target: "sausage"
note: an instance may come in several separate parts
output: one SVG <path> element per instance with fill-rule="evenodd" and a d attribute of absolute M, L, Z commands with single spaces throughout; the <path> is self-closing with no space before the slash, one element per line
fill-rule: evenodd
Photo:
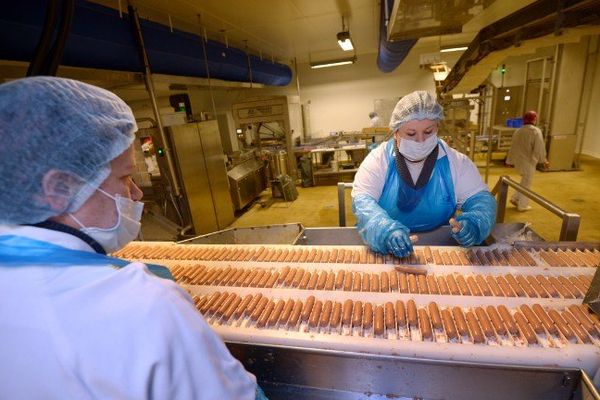
<path fill-rule="evenodd" d="M 485 279 L 487 284 L 488 284 L 492 292 L 493 296 L 502 297 L 503 293 L 493 276 L 488 275 Z"/>
<path fill-rule="evenodd" d="M 327 273 L 325 285 L 324 289 L 327 290 L 332 290 L 334 289 L 335 281 L 335 274 L 331 271 Z"/>
<path fill-rule="evenodd" d="M 341 322 L 342 312 L 342 304 L 338 302 L 336 302 L 333 307 L 332 318 L 331 316 L 330 326 L 333 328 L 338 328 Z"/>
<path fill-rule="evenodd" d="M 408 286 L 410 293 L 419 293 L 418 288 L 417 282 L 416 278 L 414 274 L 408 274 L 407 278 L 408 280 Z"/>
<path fill-rule="evenodd" d="M 458 284 L 458 286 L 462 295 L 468 295 L 468 296 L 472 295 L 472 294 L 469 288 L 463 275 L 456 275 L 456 280 Z"/>
<path fill-rule="evenodd" d="M 435 302 L 430 302 L 428 306 L 429 315 L 431 319 L 431 322 L 434 329 L 443 329 L 443 326 L 441 317 L 440 312 L 438 306 Z"/>
<path fill-rule="evenodd" d="M 253 280 L 250 282 L 249 286 L 254 287 L 258 287 L 259 283 L 262 279 L 266 272 L 264 269 L 259 269 Z"/>
<path fill-rule="evenodd" d="M 352 290 L 355 291 L 360 291 L 361 285 L 361 278 L 360 273 L 356 272 L 354 273 L 353 274 L 353 283 Z"/>
<path fill-rule="evenodd" d="M 432 252 L 434 264 L 439 265 L 444 265 L 443 261 L 438 250 L 432 250 Z"/>
<path fill-rule="evenodd" d="M 439 294 L 439 290 L 435 277 L 432 275 L 427 275 L 427 285 L 431 294 Z"/>
<path fill-rule="evenodd" d="M 331 317 L 332 310 L 333 306 L 333 304 L 331 300 L 327 300 L 324 304 L 320 319 L 320 327 L 327 327 L 329 324 Z"/>
<path fill-rule="evenodd" d="M 367 272 L 363 273 L 362 284 L 362 290 L 366 292 L 370 291 L 370 277 L 369 273 L 365 273 Z"/>
<path fill-rule="evenodd" d="M 391 291 L 398 291 L 398 275 L 396 271 L 394 270 L 392 271 L 391 271 L 389 275 L 390 277 L 390 287 Z"/>
<path fill-rule="evenodd" d="M 338 290 L 342 289 L 344 281 L 344 279 L 346 271 L 342 269 L 340 269 L 337 273 L 335 281 L 335 288 Z"/>
<path fill-rule="evenodd" d="M 552 285 L 543 275 L 536 275 L 535 277 L 540 283 L 540 284 L 544 289 L 551 297 L 556 298 L 560 297 L 560 296 L 557 290 Z"/>
<path fill-rule="evenodd" d="M 292 287 L 298 287 L 300 284 L 305 273 L 305 270 L 302 268 L 298 268 L 292 279 L 291 283 Z"/>
<path fill-rule="evenodd" d="M 468 311 L 466 314 L 467 323 L 473 339 L 473 342 L 476 344 L 485 342 L 484 336 L 482 331 L 479 325 L 476 317 L 473 311 Z"/>
<path fill-rule="evenodd" d="M 533 311 L 544 327 L 550 334 L 557 336 L 559 335 L 558 329 L 554 324 L 552 320 L 545 311 L 538 303 L 532 305 L 532 309 Z"/>
<path fill-rule="evenodd" d="M 526 297 L 526 293 L 524 289 L 522 288 L 521 287 L 512 274 L 506 274 L 505 277 L 506 280 L 515 293 L 520 297 Z"/>
<path fill-rule="evenodd" d="M 481 293 L 485 296 L 492 296 L 492 292 L 490 286 L 485 282 L 484 278 L 480 275 L 476 275 L 475 278 L 476 283 L 479 287 L 481 291 Z"/>
<path fill-rule="evenodd" d="M 230 293 L 223 301 L 215 312 L 217 317 L 220 317 L 225 313 L 232 303 L 237 295 L 234 293 Z"/>
<path fill-rule="evenodd" d="M 523 275 L 516 275 L 516 280 L 518 283 L 523 289 L 529 298 L 530 297 L 538 297 L 536 292 L 533 287 Z"/>
<path fill-rule="evenodd" d="M 309 319 L 309 325 L 311 328 L 315 328 L 318 326 L 320 319 L 321 312 L 323 307 L 323 303 L 320 301 L 316 301 Z"/>
<path fill-rule="evenodd" d="M 315 287 L 319 290 L 323 290 L 325 287 L 327 279 L 327 275 L 328 275 L 326 271 L 322 271 L 319 275 L 319 277 L 317 281 L 317 286 Z"/>
<path fill-rule="evenodd" d="M 567 307 L 572 314 L 579 322 L 584 329 L 591 335 L 597 336 L 598 331 L 594 326 L 592 321 L 577 305 L 571 305 Z"/>
<path fill-rule="evenodd" d="M 455 279 L 453 275 L 450 275 L 446 276 L 446 279 L 450 293 L 453 295 L 459 295 L 461 294 L 458 287 Z"/>
<path fill-rule="evenodd" d="M 270 278 L 271 278 L 271 272 L 267 271 L 265 271 L 265 273 L 258 283 L 258 287 L 262 288 L 266 287 L 267 283 L 268 283 Z"/>
<path fill-rule="evenodd" d="M 456 326 L 457 329 L 461 337 L 468 337 L 469 335 L 469 330 L 462 309 L 456 306 L 452 308 L 452 313 Z"/>
<path fill-rule="evenodd" d="M 580 339 L 582 343 L 587 344 L 592 342 L 586 333 L 579 324 L 575 317 L 569 312 L 565 310 L 561 314 L 564 319 L 575 334 Z"/>
<path fill-rule="evenodd" d="M 293 327 L 297 325 L 298 321 L 299 320 L 303 309 L 303 305 L 301 301 L 297 300 L 294 305 L 292 312 L 288 321 L 288 327 Z"/>
<path fill-rule="evenodd" d="M 424 294 L 429 294 L 428 284 L 427 283 L 426 276 L 424 275 L 418 275 L 417 279 L 419 291 L 419 293 Z M 410 275 L 413 276 L 415 275 Z"/>
<path fill-rule="evenodd" d="M 504 324 L 510 333 L 512 335 L 516 335 L 518 334 L 518 330 L 516 326 L 515 322 L 512 316 L 508 310 L 504 305 L 498 305 L 497 309 L 504 323 Z"/>
<path fill-rule="evenodd" d="M 330 255 L 330 251 L 328 250 L 322 250 L 322 252 L 321 256 L 319 260 L 319 263 L 327 263 L 329 259 Z"/>
<path fill-rule="evenodd" d="M 381 292 L 389 292 L 390 290 L 390 285 L 389 276 L 388 272 L 385 271 L 381 273 L 381 278 L 380 276 L 381 282 Z"/>
<path fill-rule="evenodd" d="M 244 297 L 244 298 L 233 314 L 234 318 L 238 319 L 245 311 L 253 297 L 253 295 L 249 294 Z"/>
<path fill-rule="evenodd" d="M 448 309 L 442 309 L 441 314 L 446 334 L 448 338 L 448 340 L 454 340 L 458 339 L 458 336 L 456 328 L 450 312 Z"/>
<path fill-rule="evenodd" d="M 307 289 L 308 284 L 311 278 L 311 273 L 307 271 L 303 274 L 302 278 L 299 283 L 298 288 L 301 289 Z"/>
<path fill-rule="evenodd" d="M 406 317 L 406 312 L 404 304 L 401 300 L 397 300 L 396 303 L 396 319 L 399 327 L 405 327 L 407 322 Z"/>
<path fill-rule="evenodd" d="M 311 314 L 313 307 L 315 303 L 315 297 L 311 295 L 307 299 L 304 305 L 304 307 L 302 311 L 301 319 L 303 322 L 308 321 L 309 318 Z"/>
<path fill-rule="evenodd" d="M 250 273 L 248 272 L 250 271 L 243 269 L 245 268 L 240 268 L 230 279 L 229 285 L 234 286 L 241 286 L 241 282 L 243 281 L 243 277 L 246 272 Z M 203 281 L 205 281 L 206 277 L 203 277 L 199 282 L 200 285 Z"/>
<path fill-rule="evenodd" d="M 425 309 L 422 308 L 418 310 L 418 314 L 420 323 L 420 328 L 423 339 L 431 340 L 432 338 L 432 330 L 429 318 Z"/>
<path fill-rule="evenodd" d="M 352 325 L 355 327 L 360 327 L 362 323 L 363 309 L 363 305 L 361 301 L 356 301 L 354 305 L 353 310 Z"/>
<path fill-rule="evenodd" d="M 285 325 L 288 321 L 295 305 L 295 301 L 292 299 L 288 299 L 284 307 L 279 320 L 279 324 L 281 325 Z"/>
<path fill-rule="evenodd" d="M 372 274 L 371 275 L 371 292 L 380 292 L 380 287 L 379 274 L 374 273 Z"/>
<path fill-rule="evenodd" d="M 527 322 L 524 316 L 518 311 L 515 314 L 515 320 L 520 330 L 529 344 L 533 344 L 537 343 L 537 339 L 534 332 Z"/>
<path fill-rule="evenodd" d="M 313 272 L 307 285 L 307 289 L 309 290 L 313 290 L 316 288 L 319 276 L 319 275 L 318 271 L 313 271 Z"/>
<path fill-rule="evenodd" d="M 458 266 L 462 265 L 462 263 L 456 251 L 450 251 L 449 253 L 452 263 L 452 265 L 458 265 Z"/>
<path fill-rule="evenodd" d="M 215 292 L 209 296 L 209 298 L 204 305 L 200 310 L 202 314 L 206 313 L 211 308 L 212 308 L 214 303 L 220 298 L 221 294 L 220 292 Z"/>
<path fill-rule="evenodd" d="M 418 267 L 400 266 L 395 266 L 394 269 L 399 272 L 402 272 L 408 274 L 422 275 L 426 275 L 427 274 L 427 270 L 423 268 Z"/>
<path fill-rule="evenodd" d="M 317 251 L 316 249 L 312 249 L 309 253 L 305 261 L 306 262 L 310 263 L 314 262 L 315 258 L 317 255 Z"/>
<path fill-rule="evenodd" d="M 568 279 L 563 276 L 558 276 L 557 278 L 566 290 L 570 293 L 573 298 L 582 298 L 584 297 L 584 293 L 580 293 L 577 289 Z"/>
<path fill-rule="evenodd" d="M 473 296 L 481 296 L 482 294 L 473 276 L 469 276 L 466 278 L 466 282 L 469 288 L 469 289 Z"/>
<path fill-rule="evenodd" d="M 513 289 L 509 284 L 506 279 L 502 276 L 498 276 L 497 275 L 496 280 L 499 286 L 503 292 L 505 296 L 510 297 L 516 297 L 516 295 Z"/>
<path fill-rule="evenodd" d="M 544 333 L 544 329 L 540 321 L 535 314 L 528 305 L 523 304 L 519 308 L 537 335 L 538 334 L 542 334 Z"/>
<path fill-rule="evenodd" d="M 383 306 L 379 305 L 378 305 L 375 310 L 374 327 L 374 334 L 377 335 L 383 335 L 384 331 L 384 311 Z"/>
<path fill-rule="evenodd" d="M 266 326 L 266 325 L 270 318 L 272 313 L 275 306 L 275 304 L 273 300 L 269 300 L 265 307 L 264 311 L 260 316 L 257 322 L 257 327 L 261 328 Z"/>
<path fill-rule="evenodd" d="M 283 283 L 284 283 L 287 277 L 287 276 L 291 269 L 290 266 L 285 266 L 281 271 L 280 275 L 277 280 L 277 283 L 281 285 Z"/>
<path fill-rule="evenodd" d="M 366 302 L 364 306 L 363 315 L 363 326 L 365 330 L 366 330 L 370 329 L 373 325 L 373 307 L 371 303 L 370 302 Z"/>
<path fill-rule="evenodd" d="M 412 299 L 407 301 L 407 317 L 409 325 L 412 328 L 417 328 L 418 326 L 417 308 L 415 303 Z"/>
<path fill-rule="evenodd" d="M 525 278 L 529 284 L 537 294 L 536 298 L 537 297 L 548 298 L 549 296 L 540 283 L 536 280 L 534 276 L 529 275 Z"/>
<path fill-rule="evenodd" d="M 337 259 L 338 251 L 338 250 L 334 248 L 331 251 L 330 257 L 328 261 L 330 263 L 335 263 Z"/>
<path fill-rule="evenodd" d="M 427 264 L 433 264 L 433 258 L 431 250 L 429 246 L 426 246 L 424 249 L 424 254 Z"/>
<path fill-rule="evenodd" d="M 491 324 L 490 320 L 484 310 L 480 307 L 476 307 L 475 309 L 475 313 L 479 322 L 481 328 L 483 332 L 486 337 L 490 338 L 494 336 L 494 331 Z"/>
<path fill-rule="evenodd" d="M 495 330 L 498 334 L 499 335 L 503 336 L 507 334 L 507 331 L 498 312 L 494 306 L 489 305 L 486 309 L 488 315 L 491 320 L 492 323 Z"/>
<path fill-rule="evenodd" d="M 275 326 L 278 322 L 280 318 L 282 312 L 285 305 L 285 301 L 281 299 L 275 304 L 273 311 L 270 315 L 268 322 L 268 326 Z"/>
<path fill-rule="evenodd" d="M 548 314 L 551 319 L 566 339 L 570 341 L 574 339 L 574 334 L 572 330 L 564 320 L 560 314 L 554 309 L 549 309 Z"/>
<path fill-rule="evenodd" d="M 445 278 L 442 276 L 438 276 L 437 279 L 437 281 L 439 289 L 439 293 L 442 295 L 448 295 L 450 294 L 449 290 L 448 285 Z"/>
<path fill-rule="evenodd" d="M 276 261 L 279 262 L 285 262 L 289 255 L 289 249 L 284 249 L 277 258 Z"/>
<path fill-rule="evenodd" d="M 409 292 L 407 278 L 405 273 L 398 273 L 399 289 L 400 292 L 403 293 L 407 293 Z"/>
<path fill-rule="evenodd" d="M 280 274 L 279 271 L 275 271 L 271 273 L 271 275 L 267 281 L 265 285 L 266 288 L 273 288 L 278 279 Z"/>
<path fill-rule="evenodd" d="M 352 300 L 347 299 L 344 303 L 343 308 L 343 316 L 342 321 L 344 325 L 350 325 L 352 321 L 352 316 L 353 304 Z"/>
<path fill-rule="evenodd" d="M 254 309 L 251 315 L 251 319 L 256 322 L 262 314 L 269 301 L 266 297 L 262 297 Z"/>
<path fill-rule="evenodd" d="M 310 250 L 306 249 L 304 249 L 301 254 L 298 261 L 300 263 L 305 263 L 310 253 Z"/>
<path fill-rule="evenodd" d="M 349 271 L 345 274 L 344 282 L 343 287 L 344 292 L 345 291 L 351 291 L 352 287 L 353 279 L 353 272 Z"/>
<path fill-rule="evenodd" d="M 390 330 L 392 329 L 396 329 L 396 323 L 394 306 L 392 302 L 387 302 L 385 305 L 385 325 L 386 329 Z"/>
<path fill-rule="evenodd" d="M 550 283 L 555 287 L 563 298 L 569 299 L 574 298 L 570 291 L 568 291 L 556 277 L 552 276 L 551 276 L 547 278 Z"/>

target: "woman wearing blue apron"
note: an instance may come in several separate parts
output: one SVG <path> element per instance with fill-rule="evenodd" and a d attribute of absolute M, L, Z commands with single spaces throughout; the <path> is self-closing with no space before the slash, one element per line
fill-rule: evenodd
<path fill-rule="evenodd" d="M 410 234 L 429 231 L 448 223 L 452 225 L 452 237 L 461 245 L 466 247 L 479 244 L 489 235 L 495 223 L 496 201 L 482 180 L 476 167 L 469 158 L 453 149 L 437 136 L 439 123 L 443 118 L 443 109 L 432 95 L 424 91 L 416 91 L 402 98 L 397 104 L 391 117 L 390 126 L 393 137 L 369 153 L 357 172 L 352 193 L 353 201 L 353 211 L 357 219 L 357 227 L 362 240 L 375 252 L 403 257 L 412 253 L 412 245 L 418 237 Z"/>

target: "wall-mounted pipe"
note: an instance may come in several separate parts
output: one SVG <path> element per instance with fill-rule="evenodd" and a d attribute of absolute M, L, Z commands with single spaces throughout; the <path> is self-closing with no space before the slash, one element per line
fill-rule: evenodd
<path fill-rule="evenodd" d="M 387 19 L 391 13 L 393 5 L 393 1 L 381 1 L 380 16 L 379 39 L 379 46 L 377 62 L 378 68 L 383 72 L 391 72 L 397 68 L 402 62 L 416 43 L 418 39 L 412 39 L 395 42 L 391 42 L 387 40 Z"/>

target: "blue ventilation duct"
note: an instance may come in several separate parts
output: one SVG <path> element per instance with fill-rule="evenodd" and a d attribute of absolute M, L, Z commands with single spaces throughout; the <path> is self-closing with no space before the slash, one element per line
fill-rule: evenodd
<path fill-rule="evenodd" d="M 378 68 L 383 72 L 388 73 L 393 71 L 401 64 L 417 41 L 419 39 L 411 39 L 395 42 L 391 42 L 387 40 L 387 36 L 386 15 L 390 15 L 392 11 L 394 2 L 391 0 L 381 0 L 380 25 L 380 29 L 379 46 L 377 62 Z M 386 10 L 386 4 L 387 6 L 387 13 Z"/>
<path fill-rule="evenodd" d="M 136 44 L 128 17 L 125 13 L 121 19 L 117 10 L 81 0 L 77 1 L 70 33 L 66 45 L 61 64 L 69 66 L 138 72 L 143 70 L 139 60 Z M 167 26 L 146 20 L 140 20 L 142 31 L 151 69 L 154 73 L 183 76 L 208 77 L 201 36 L 178 30 L 171 31 Z M 211 78 L 233 81 L 258 83 L 276 86 L 284 86 L 290 83 L 292 76 L 290 66 L 261 59 L 236 48 L 228 47 L 216 41 L 208 40 L 206 44 L 208 67 Z M 0 59 L 30 62 L 34 56 L 36 46 L 41 34 L 46 6 L 48 0 L 20 0 L 4 4 L 0 16 Z"/>

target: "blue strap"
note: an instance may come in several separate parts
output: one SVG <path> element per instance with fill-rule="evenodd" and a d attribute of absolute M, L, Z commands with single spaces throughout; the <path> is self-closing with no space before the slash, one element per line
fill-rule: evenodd
<path fill-rule="evenodd" d="M 125 260 L 97 253 L 70 249 L 66 248 L 50 243 L 15 235 L 2 235 L 0 238 L 0 266 L 10 266 L 35 265 L 60 266 L 83 265 L 104 265 L 109 264 L 121 268 L 130 264 L 130 261 Z M 146 264 L 151 273 L 159 277 L 172 280 L 174 279 L 169 269 L 163 266 L 152 264 Z"/>

